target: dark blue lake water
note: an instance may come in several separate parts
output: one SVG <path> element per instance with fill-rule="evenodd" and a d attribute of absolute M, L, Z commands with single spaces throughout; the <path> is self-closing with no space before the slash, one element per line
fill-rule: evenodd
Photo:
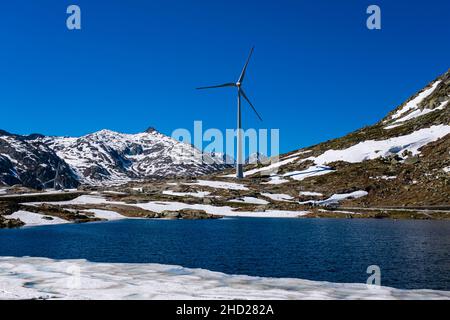
<path fill-rule="evenodd" d="M 6 230 L 0 230 L 0 256 L 33 256 L 59 259 L 82 258 L 98 262 L 121 262 L 174 264 L 186 267 L 201 268 L 233 274 L 278 277 L 292 277 L 305 279 L 338 282 L 366 282 L 367 277 L 366 270 L 369 265 L 378 265 L 381 269 L 381 284 L 401 288 L 422 288 L 450 290 L 450 221 L 419 221 L 316 219 L 263 219 L 237 218 L 233 219 L 195 221 L 139 220 L 125 220 L 102 223 L 74 224 Z"/>

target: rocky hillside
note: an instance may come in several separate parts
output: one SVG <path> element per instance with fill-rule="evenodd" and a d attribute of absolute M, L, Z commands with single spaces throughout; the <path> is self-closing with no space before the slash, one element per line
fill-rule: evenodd
<path fill-rule="evenodd" d="M 269 165 L 246 165 L 246 185 L 263 186 L 266 192 L 288 194 L 298 199 L 305 204 L 328 204 L 326 200 L 333 196 L 342 198 L 341 205 L 363 206 L 450 206 L 450 71 L 436 79 L 401 105 L 397 107 L 378 123 L 361 129 L 339 138 L 283 155 L 280 159 Z M 346 196 L 354 192 L 358 193 L 358 197 Z M 231 180 L 231 172 L 227 177 Z"/>
<path fill-rule="evenodd" d="M 54 179 L 59 164 L 60 183 L 67 188 L 75 187 L 80 184 L 101 185 L 121 184 L 128 181 L 149 178 L 198 176 L 221 170 L 227 167 L 220 161 L 203 154 L 193 146 L 181 143 L 150 128 L 145 132 L 137 134 L 124 134 L 107 130 L 103 130 L 79 138 L 63 137 L 49 137 L 41 135 L 20 136 L 0 131 L 0 184 L 8 185 L 21 184 L 28 187 L 36 188 L 53 187 L 53 182 L 45 186 L 45 182 Z M 202 162 L 202 157 L 210 160 Z"/>

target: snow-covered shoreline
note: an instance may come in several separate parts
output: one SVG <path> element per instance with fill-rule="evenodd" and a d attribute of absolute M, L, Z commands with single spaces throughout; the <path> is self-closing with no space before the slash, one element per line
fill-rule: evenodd
<path fill-rule="evenodd" d="M 288 278 L 253 277 L 241 275 L 232 275 L 201 269 L 190 269 L 179 266 L 155 264 L 97 263 L 84 260 L 56 260 L 44 258 L 18 257 L 0 257 L 0 299 L 165 299 L 177 300 L 182 299 L 338 299 L 450 299 L 450 291 L 422 290 L 404 290 L 385 287 L 369 286 L 365 284 L 346 284 Z"/>

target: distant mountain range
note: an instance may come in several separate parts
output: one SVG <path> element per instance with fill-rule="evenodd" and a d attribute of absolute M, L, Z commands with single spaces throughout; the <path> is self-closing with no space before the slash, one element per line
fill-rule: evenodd
<path fill-rule="evenodd" d="M 9 185 L 21 184 L 28 187 L 37 188 L 52 187 L 53 183 L 45 183 L 55 178 L 58 166 L 60 181 L 66 188 L 75 187 L 80 184 L 95 185 L 108 185 L 125 183 L 129 181 L 149 178 L 198 176 L 222 170 L 228 167 L 221 157 L 217 158 L 209 154 L 203 154 L 197 149 L 191 145 L 182 143 L 160 133 L 151 127 L 146 132 L 135 134 L 124 134 L 107 130 L 103 130 L 77 138 L 71 137 L 55 137 L 36 134 L 25 136 L 13 134 L 0 130 L 0 184 Z M 202 157 L 209 159 L 202 162 Z"/>

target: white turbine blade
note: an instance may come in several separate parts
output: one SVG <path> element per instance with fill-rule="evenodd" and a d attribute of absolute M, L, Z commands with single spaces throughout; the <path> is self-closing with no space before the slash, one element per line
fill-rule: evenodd
<path fill-rule="evenodd" d="M 233 83 L 224 83 L 226 84 L 217 85 L 213 86 L 201 87 L 196 88 L 197 90 L 208 89 L 214 88 L 229 87 L 234 87 L 237 85 Z"/>
<path fill-rule="evenodd" d="M 263 121 L 261 117 L 258 113 L 253 105 L 250 101 L 249 99 L 242 88 L 241 88 L 240 92 L 241 94 L 244 98 L 249 104 L 257 116 L 260 120 L 261 121 Z"/>
<path fill-rule="evenodd" d="M 254 51 L 254 47 L 252 47 L 249 55 L 245 65 L 243 69 L 239 78 L 238 82 L 241 83 L 244 81 L 246 70 L 248 65 L 253 52 Z"/>
<path fill-rule="evenodd" d="M 54 181 L 55 181 L 55 179 L 51 179 L 53 180 L 50 180 L 41 184 L 45 185 Z"/>

